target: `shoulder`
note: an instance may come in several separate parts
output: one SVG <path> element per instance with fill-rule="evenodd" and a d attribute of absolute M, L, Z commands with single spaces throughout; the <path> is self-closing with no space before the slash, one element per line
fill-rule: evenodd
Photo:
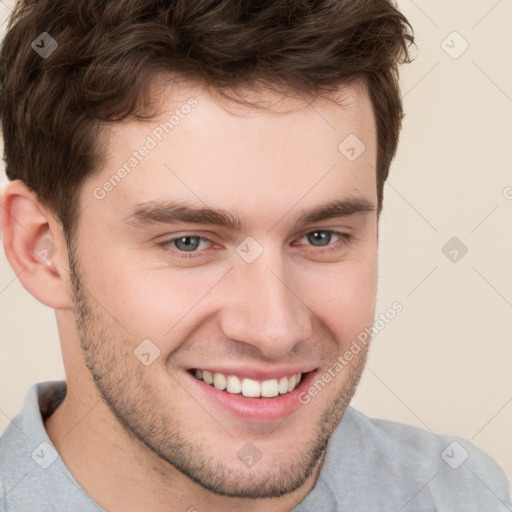
<path fill-rule="evenodd" d="M 79 494 L 75 484 L 64 474 L 67 470 L 47 435 L 43 421 L 45 415 L 51 412 L 60 402 L 66 389 L 64 381 L 37 383 L 28 390 L 21 412 L 12 419 L 0 438 L 0 511 L 35 510 L 42 512 L 61 510 L 76 501 L 75 496 Z M 57 507 L 55 503 L 60 503 L 62 508 Z M 69 506 L 66 510 L 74 510 Z M 89 510 L 84 507 L 79 510 Z"/>
<path fill-rule="evenodd" d="M 503 471 L 492 458 L 469 441 L 460 437 L 437 434 L 426 429 L 384 419 L 371 418 L 349 406 L 347 414 L 352 425 L 360 434 L 364 434 L 365 444 L 384 456 L 391 462 L 397 462 L 403 465 L 415 467 L 421 462 L 422 466 L 438 469 L 448 473 L 452 470 L 462 468 L 469 461 L 468 467 L 483 469 L 497 475 L 503 475 Z"/>
<path fill-rule="evenodd" d="M 349 406 L 338 428 L 333 435 L 331 449 L 339 466 L 341 456 L 349 459 L 352 465 L 351 473 L 345 473 L 356 487 L 373 482 L 376 494 L 387 496 L 391 500 L 396 499 L 398 504 L 406 505 L 409 498 L 412 511 L 420 502 L 436 506 L 440 510 L 510 510 L 509 484 L 504 472 L 493 459 L 468 441 L 457 437 L 436 434 L 425 429 L 387 420 L 371 418 Z M 341 472 L 332 472 L 341 476 Z M 339 481 L 332 484 L 339 485 Z"/>
<path fill-rule="evenodd" d="M 3 433 L 0 437 L 0 510 L 10 510 L 14 501 L 26 505 L 24 497 L 19 491 L 27 481 L 32 482 L 31 472 L 32 468 L 30 457 L 30 440 L 25 431 L 28 413 L 27 410 L 34 407 L 37 395 L 36 387 L 32 387 L 29 391 L 25 400 L 23 410 L 15 417 L 11 420 Z"/>

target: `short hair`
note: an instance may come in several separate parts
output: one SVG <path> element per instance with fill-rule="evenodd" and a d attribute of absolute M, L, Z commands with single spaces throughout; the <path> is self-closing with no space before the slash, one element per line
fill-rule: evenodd
<path fill-rule="evenodd" d="M 344 85 L 362 81 L 367 87 L 376 121 L 377 139 L 376 183 L 379 214 L 382 207 L 383 188 L 397 147 L 403 115 L 403 107 L 398 81 L 398 63 L 410 62 L 408 48 L 414 41 L 412 26 L 389 0 L 20 0 L 13 9 L 0 53 L 0 113 L 4 139 L 4 157 L 8 179 L 21 179 L 57 216 L 67 234 L 71 234 L 79 217 L 78 200 L 81 185 L 104 161 L 106 147 L 101 133 L 104 126 L 129 119 L 148 119 L 149 92 L 152 79 L 163 73 L 216 90 L 228 98 L 250 105 L 249 100 L 237 99 L 236 92 L 245 89 L 260 90 L 263 86 L 313 97 L 334 92 Z M 44 59 L 33 47 L 45 31 L 59 46 Z"/>

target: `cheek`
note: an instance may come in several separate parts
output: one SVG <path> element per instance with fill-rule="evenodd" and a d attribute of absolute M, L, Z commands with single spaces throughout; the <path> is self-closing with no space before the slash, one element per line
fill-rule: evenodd
<path fill-rule="evenodd" d="M 200 315 L 209 293 L 225 272 L 224 268 L 173 269 L 161 259 L 148 257 L 143 258 L 128 251 L 124 254 L 110 257 L 108 262 L 97 260 L 94 265 L 86 265 L 84 283 L 88 291 L 99 305 L 105 322 L 111 323 L 113 328 L 120 332 L 129 333 L 132 342 L 136 344 L 147 338 L 151 339 L 163 352 L 174 349 L 175 340 L 183 339 L 192 322 Z"/>
<path fill-rule="evenodd" d="M 339 344 L 348 345 L 361 332 L 372 324 L 374 317 L 377 286 L 377 265 L 376 256 L 338 265 L 330 269 L 321 269 L 314 273 L 310 273 L 305 287 L 303 287 L 302 295 L 308 299 L 303 301 L 310 306 L 315 315 L 319 317 L 324 325 L 335 335 Z"/>
<path fill-rule="evenodd" d="M 210 300 L 223 286 L 216 288 L 229 268 L 223 265 L 176 269 L 168 266 L 163 258 L 147 256 L 143 258 L 134 251 L 117 252 L 109 249 L 105 246 L 83 253 L 81 264 L 86 289 L 101 307 L 105 321 L 124 335 L 128 332 L 134 346 L 149 337 L 165 354 L 176 349 L 180 340 L 186 339 L 189 331 L 215 310 L 215 305 L 222 302 L 219 297 Z M 339 343 L 347 344 L 372 323 L 375 310 L 377 267 L 376 248 L 366 246 L 345 261 L 331 264 L 310 262 L 296 266 L 290 275 L 290 286 L 308 307 L 312 315 L 317 317 L 336 337 Z"/>

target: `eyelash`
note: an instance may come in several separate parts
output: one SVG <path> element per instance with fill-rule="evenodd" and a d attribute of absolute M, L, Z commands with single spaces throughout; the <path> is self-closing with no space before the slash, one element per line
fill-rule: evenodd
<path fill-rule="evenodd" d="M 212 241 L 205 237 L 190 233 L 184 233 L 184 234 L 164 241 L 157 244 L 161 249 L 167 252 L 170 251 L 175 253 L 176 257 L 185 260 L 200 256 L 203 251 L 198 250 L 189 252 L 181 251 L 174 247 L 171 249 L 173 243 L 177 240 L 184 238 L 197 238 L 201 241 L 207 241 L 213 243 Z M 309 231 L 300 236 L 299 239 L 303 238 L 310 234 L 317 232 L 323 232 L 338 236 L 340 239 L 325 246 L 319 246 L 316 248 L 321 249 L 320 253 L 328 253 L 337 250 L 339 247 L 332 247 L 339 243 L 342 247 L 347 245 L 351 242 L 352 235 L 334 230 L 326 229 L 318 229 Z"/>

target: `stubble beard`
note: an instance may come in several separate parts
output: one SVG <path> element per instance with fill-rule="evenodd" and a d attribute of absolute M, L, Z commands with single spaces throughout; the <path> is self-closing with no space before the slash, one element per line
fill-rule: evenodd
<path fill-rule="evenodd" d="M 89 299 L 72 246 L 69 251 L 69 259 L 74 307 L 73 311 L 85 364 L 102 399 L 135 444 L 134 449 L 140 452 L 149 451 L 147 461 L 153 453 L 211 493 L 228 497 L 253 499 L 276 498 L 292 492 L 304 485 L 318 466 L 325 453 L 329 439 L 337 426 L 359 383 L 366 361 L 367 351 L 362 351 L 354 365 L 346 368 L 348 375 L 338 394 L 328 402 L 322 415 L 311 428 L 312 438 L 300 447 L 300 451 L 283 458 L 273 460 L 266 467 L 246 469 L 236 457 L 214 457 L 206 441 L 180 421 L 179 411 L 174 415 L 171 404 L 164 415 L 161 407 L 155 405 L 154 398 L 160 391 L 148 377 L 153 374 L 133 356 L 132 340 L 122 334 L 120 328 L 94 299 Z M 211 418 L 205 418 L 207 422 L 214 423 Z M 286 419 L 281 426 L 286 429 Z"/>

